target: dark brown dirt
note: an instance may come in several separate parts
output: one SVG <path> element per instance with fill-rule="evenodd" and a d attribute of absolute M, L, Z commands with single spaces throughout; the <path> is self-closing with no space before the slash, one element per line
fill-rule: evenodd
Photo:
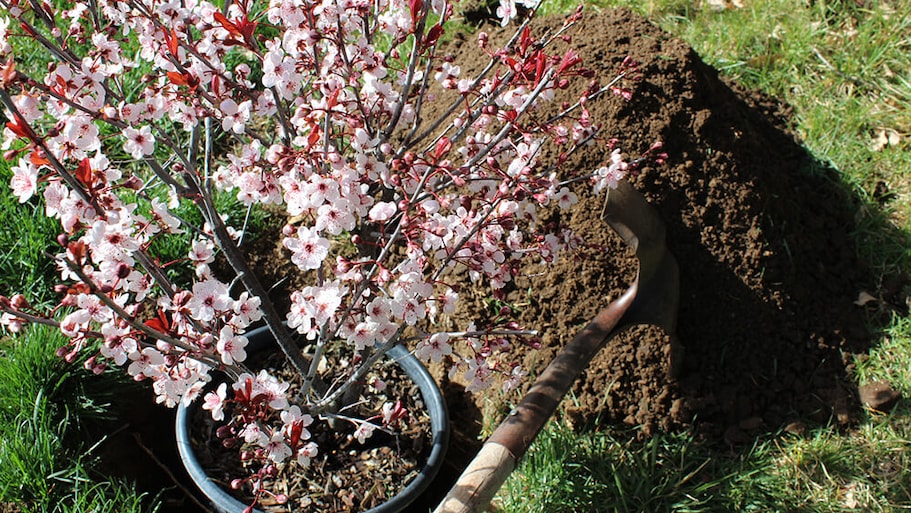
<path fill-rule="evenodd" d="M 668 228 L 668 246 L 680 264 L 680 304 L 677 337 L 684 350 L 676 373 L 669 372 L 671 336 L 654 327 L 636 327 L 617 337 L 598 355 L 575 388 L 567 419 L 580 426 L 611 424 L 641 426 L 643 436 L 659 430 L 690 430 L 707 442 L 734 447 L 789 425 L 850 424 L 860 409 L 856 389 L 850 378 L 852 355 L 866 351 L 869 341 L 864 310 L 852 303 L 860 291 L 875 285 L 875 279 L 858 259 L 849 235 L 855 228 L 854 213 L 859 204 L 831 172 L 805 151 L 789 131 L 789 108 L 778 101 L 725 82 L 685 44 L 629 12 L 622 10 L 588 14 L 571 36 L 584 61 L 606 82 L 624 57 L 630 55 L 640 63 L 643 76 L 630 102 L 612 98 L 588 105 L 606 137 L 616 137 L 632 159 L 660 140 L 669 156 L 666 165 L 646 167 L 632 182 L 659 211 Z M 625 290 L 635 273 L 636 261 L 597 216 L 601 201 L 581 194 L 583 205 L 563 220 L 591 244 L 581 255 L 568 255 L 541 276 L 532 267 L 506 299 L 521 310 L 520 319 L 528 328 L 542 331 L 544 348 L 532 355 L 539 369 L 601 309 Z M 490 399 L 467 397 L 456 384 L 444 383 L 454 430 L 448 471 L 435 491 L 438 497 L 478 447 L 482 412 Z M 608 156 L 594 146 L 579 156 L 577 164 L 594 169 Z M 462 294 L 466 301 L 465 318 L 484 310 L 484 297 Z M 415 511 L 426 511 L 437 499 L 432 496 Z M 286 274 L 281 267 L 270 272 L 275 281 Z M 471 67 L 461 60 L 463 72 Z"/>
<path fill-rule="evenodd" d="M 571 36 L 584 62 L 606 82 L 627 54 L 640 63 L 644 79 L 635 86 L 633 100 L 603 99 L 588 105 L 605 138 L 614 136 L 632 159 L 658 141 L 669 155 L 666 165 L 646 167 L 631 181 L 659 211 L 668 228 L 667 244 L 679 262 L 681 299 L 677 334 L 684 351 L 675 373 L 669 372 L 671 337 L 653 326 L 631 329 L 610 342 L 595 359 L 576 388 L 569 414 L 574 423 L 620 423 L 642 427 L 642 431 L 691 429 L 706 439 L 737 444 L 762 431 L 774 431 L 794 420 L 850 423 L 857 410 L 856 390 L 848 377 L 850 354 L 866 350 L 868 339 L 864 311 L 852 302 L 872 280 L 850 241 L 857 201 L 848 195 L 833 173 L 807 153 L 788 131 L 788 107 L 775 100 L 724 82 L 689 46 L 625 10 L 588 14 Z M 587 198 L 566 222 L 597 250 L 566 257 L 545 273 L 519 282 L 507 301 L 519 307 L 525 327 L 542 331 L 545 348 L 537 356 L 541 365 L 629 284 L 637 263 L 598 216 L 601 199 Z M 594 170 L 608 156 L 596 145 L 577 157 L 577 164 Z"/>

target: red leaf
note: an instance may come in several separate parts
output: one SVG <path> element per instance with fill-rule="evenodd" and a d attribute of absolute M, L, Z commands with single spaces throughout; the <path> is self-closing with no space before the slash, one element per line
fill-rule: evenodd
<path fill-rule="evenodd" d="M 313 125 L 311 131 L 308 137 L 308 143 L 311 148 L 315 147 L 319 140 L 320 136 L 320 132 L 317 126 Z"/>
<path fill-rule="evenodd" d="M 34 165 L 39 167 L 44 165 L 48 165 L 52 164 L 40 150 L 36 150 L 29 154 L 29 161 Z"/>
<path fill-rule="evenodd" d="M 520 38 L 520 44 L 521 54 L 524 55 L 532 40 L 530 36 L 530 30 L 528 26 L 526 26 L 523 31 Z"/>
<path fill-rule="evenodd" d="M 75 176 L 82 184 L 91 189 L 94 180 L 93 171 L 91 167 L 90 161 L 88 158 L 84 158 L 78 165 Z"/>
<path fill-rule="evenodd" d="M 240 37 L 244 37 L 243 33 L 235 23 L 230 21 L 229 19 L 216 10 L 213 14 L 213 16 L 228 32 L 234 36 Z"/>
<path fill-rule="evenodd" d="M 35 31 L 27 24 L 23 22 L 20 22 L 20 28 L 28 34 L 28 35 L 33 37 L 37 35 Z"/>
<path fill-rule="evenodd" d="M 534 85 L 537 86 L 542 78 L 544 74 L 544 70 L 546 62 L 545 59 L 545 55 L 540 50 L 535 54 L 537 54 Z"/>
<path fill-rule="evenodd" d="M 170 33 L 170 37 L 166 32 L 166 38 L 169 51 L 174 57 L 178 57 L 178 41 L 176 31 L 172 28 Z"/>
<path fill-rule="evenodd" d="M 434 152 L 434 156 L 435 160 L 439 160 L 442 157 L 447 153 L 448 153 L 452 146 L 451 140 L 447 137 L 444 137 L 439 140 L 437 144 Z"/>
<path fill-rule="evenodd" d="M 167 315 L 163 310 L 159 310 L 157 318 L 150 319 L 145 321 L 143 324 L 161 333 L 166 334 L 170 332 L 171 328 L 171 323 Z"/>
<path fill-rule="evenodd" d="M 338 98 L 340 91 L 338 88 L 331 93 L 327 99 L 327 110 L 330 110 L 338 104 Z"/>
<path fill-rule="evenodd" d="M 560 63 L 557 69 L 557 74 L 559 75 L 582 61 L 576 52 L 571 49 L 566 52 L 566 53 L 562 58 Z"/>
<path fill-rule="evenodd" d="M 182 73 L 174 71 L 168 71 L 166 74 L 170 81 L 172 83 L 179 86 L 186 86 L 188 83 L 187 77 Z"/>
<path fill-rule="evenodd" d="M 37 137 L 28 124 L 18 113 L 14 113 L 14 121 L 7 122 L 6 126 L 18 136 L 29 140 L 33 142 L 37 140 Z"/>
<path fill-rule="evenodd" d="M 245 13 L 242 18 L 238 22 L 237 26 L 239 31 L 247 42 L 252 43 L 254 34 L 256 29 L 258 25 L 258 22 L 250 21 Z"/>
<path fill-rule="evenodd" d="M 423 0 L 409 0 L 409 5 L 413 26 L 413 27 L 417 25 L 417 21 L 420 15 L 423 8 Z"/>
<path fill-rule="evenodd" d="M 429 30 L 425 38 L 424 45 L 425 48 L 432 46 L 437 42 L 439 38 L 444 32 L 443 28 L 438 22 Z"/>

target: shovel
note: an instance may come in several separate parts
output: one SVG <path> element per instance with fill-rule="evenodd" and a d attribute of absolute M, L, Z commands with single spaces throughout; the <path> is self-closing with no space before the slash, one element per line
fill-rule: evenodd
<path fill-rule="evenodd" d="M 578 377 L 608 340 L 629 326 L 647 324 L 658 326 L 670 334 L 675 333 L 679 298 L 679 275 L 677 263 L 665 245 L 665 227 L 657 211 L 624 179 L 608 194 L 602 215 L 605 220 L 635 253 L 639 262 L 637 277 L 626 291 L 604 309 L 558 353 L 535 381 L 525 396 L 493 433 L 437 508 L 434 513 L 471 513 L 483 511 L 526 451 Z"/>

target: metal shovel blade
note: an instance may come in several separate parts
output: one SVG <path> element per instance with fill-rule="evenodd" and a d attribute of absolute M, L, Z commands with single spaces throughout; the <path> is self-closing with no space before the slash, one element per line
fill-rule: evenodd
<path fill-rule="evenodd" d="M 436 509 L 435 513 L 471 513 L 483 510 L 512 471 L 578 377 L 608 340 L 625 327 L 640 324 L 655 324 L 671 334 L 675 331 L 679 299 L 679 272 L 677 263 L 665 245 L 665 226 L 657 212 L 633 186 L 624 180 L 609 192 L 603 212 L 604 219 L 635 253 L 639 262 L 637 278 L 621 297 L 612 302 L 566 345 L 543 371 L 517 406 L 497 428 L 459 478 L 454 486 Z"/>

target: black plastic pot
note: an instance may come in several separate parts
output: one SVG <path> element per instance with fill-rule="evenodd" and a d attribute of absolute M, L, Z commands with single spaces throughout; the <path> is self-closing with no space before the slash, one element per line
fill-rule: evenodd
<path fill-rule="evenodd" d="M 411 481 L 403 491 L 385 503 L 368 511 L 367 513 L 396 513 L 402 511 L 425 491 L 442 466 L 449 437 L 448 413 L 441 393 L 436 383 L 424 366 L 402 346 L 395 346 L 387 353 L 387 357 L 392 358 L 418 386 L 431 420 L 432 438 L 432 448 L 427 463 L 418 476 Z M 187 408 L 181 404 L 178 408 L 176 420 L 176 435 L 179 454 L 186 469 L 196 485 L 211 502 L 214 508 L 223 513 L 241 513 L 248 505 L 237 500 L 208 477 L 196 458 L 190 440 L 190 431 L 189 420 L 194 409 L 200 407 L 197 401 Z M 265 327 L 247 333 L 252 346 L 256 343 L 256 339 L 268 339 L 272 336 Z"/>

